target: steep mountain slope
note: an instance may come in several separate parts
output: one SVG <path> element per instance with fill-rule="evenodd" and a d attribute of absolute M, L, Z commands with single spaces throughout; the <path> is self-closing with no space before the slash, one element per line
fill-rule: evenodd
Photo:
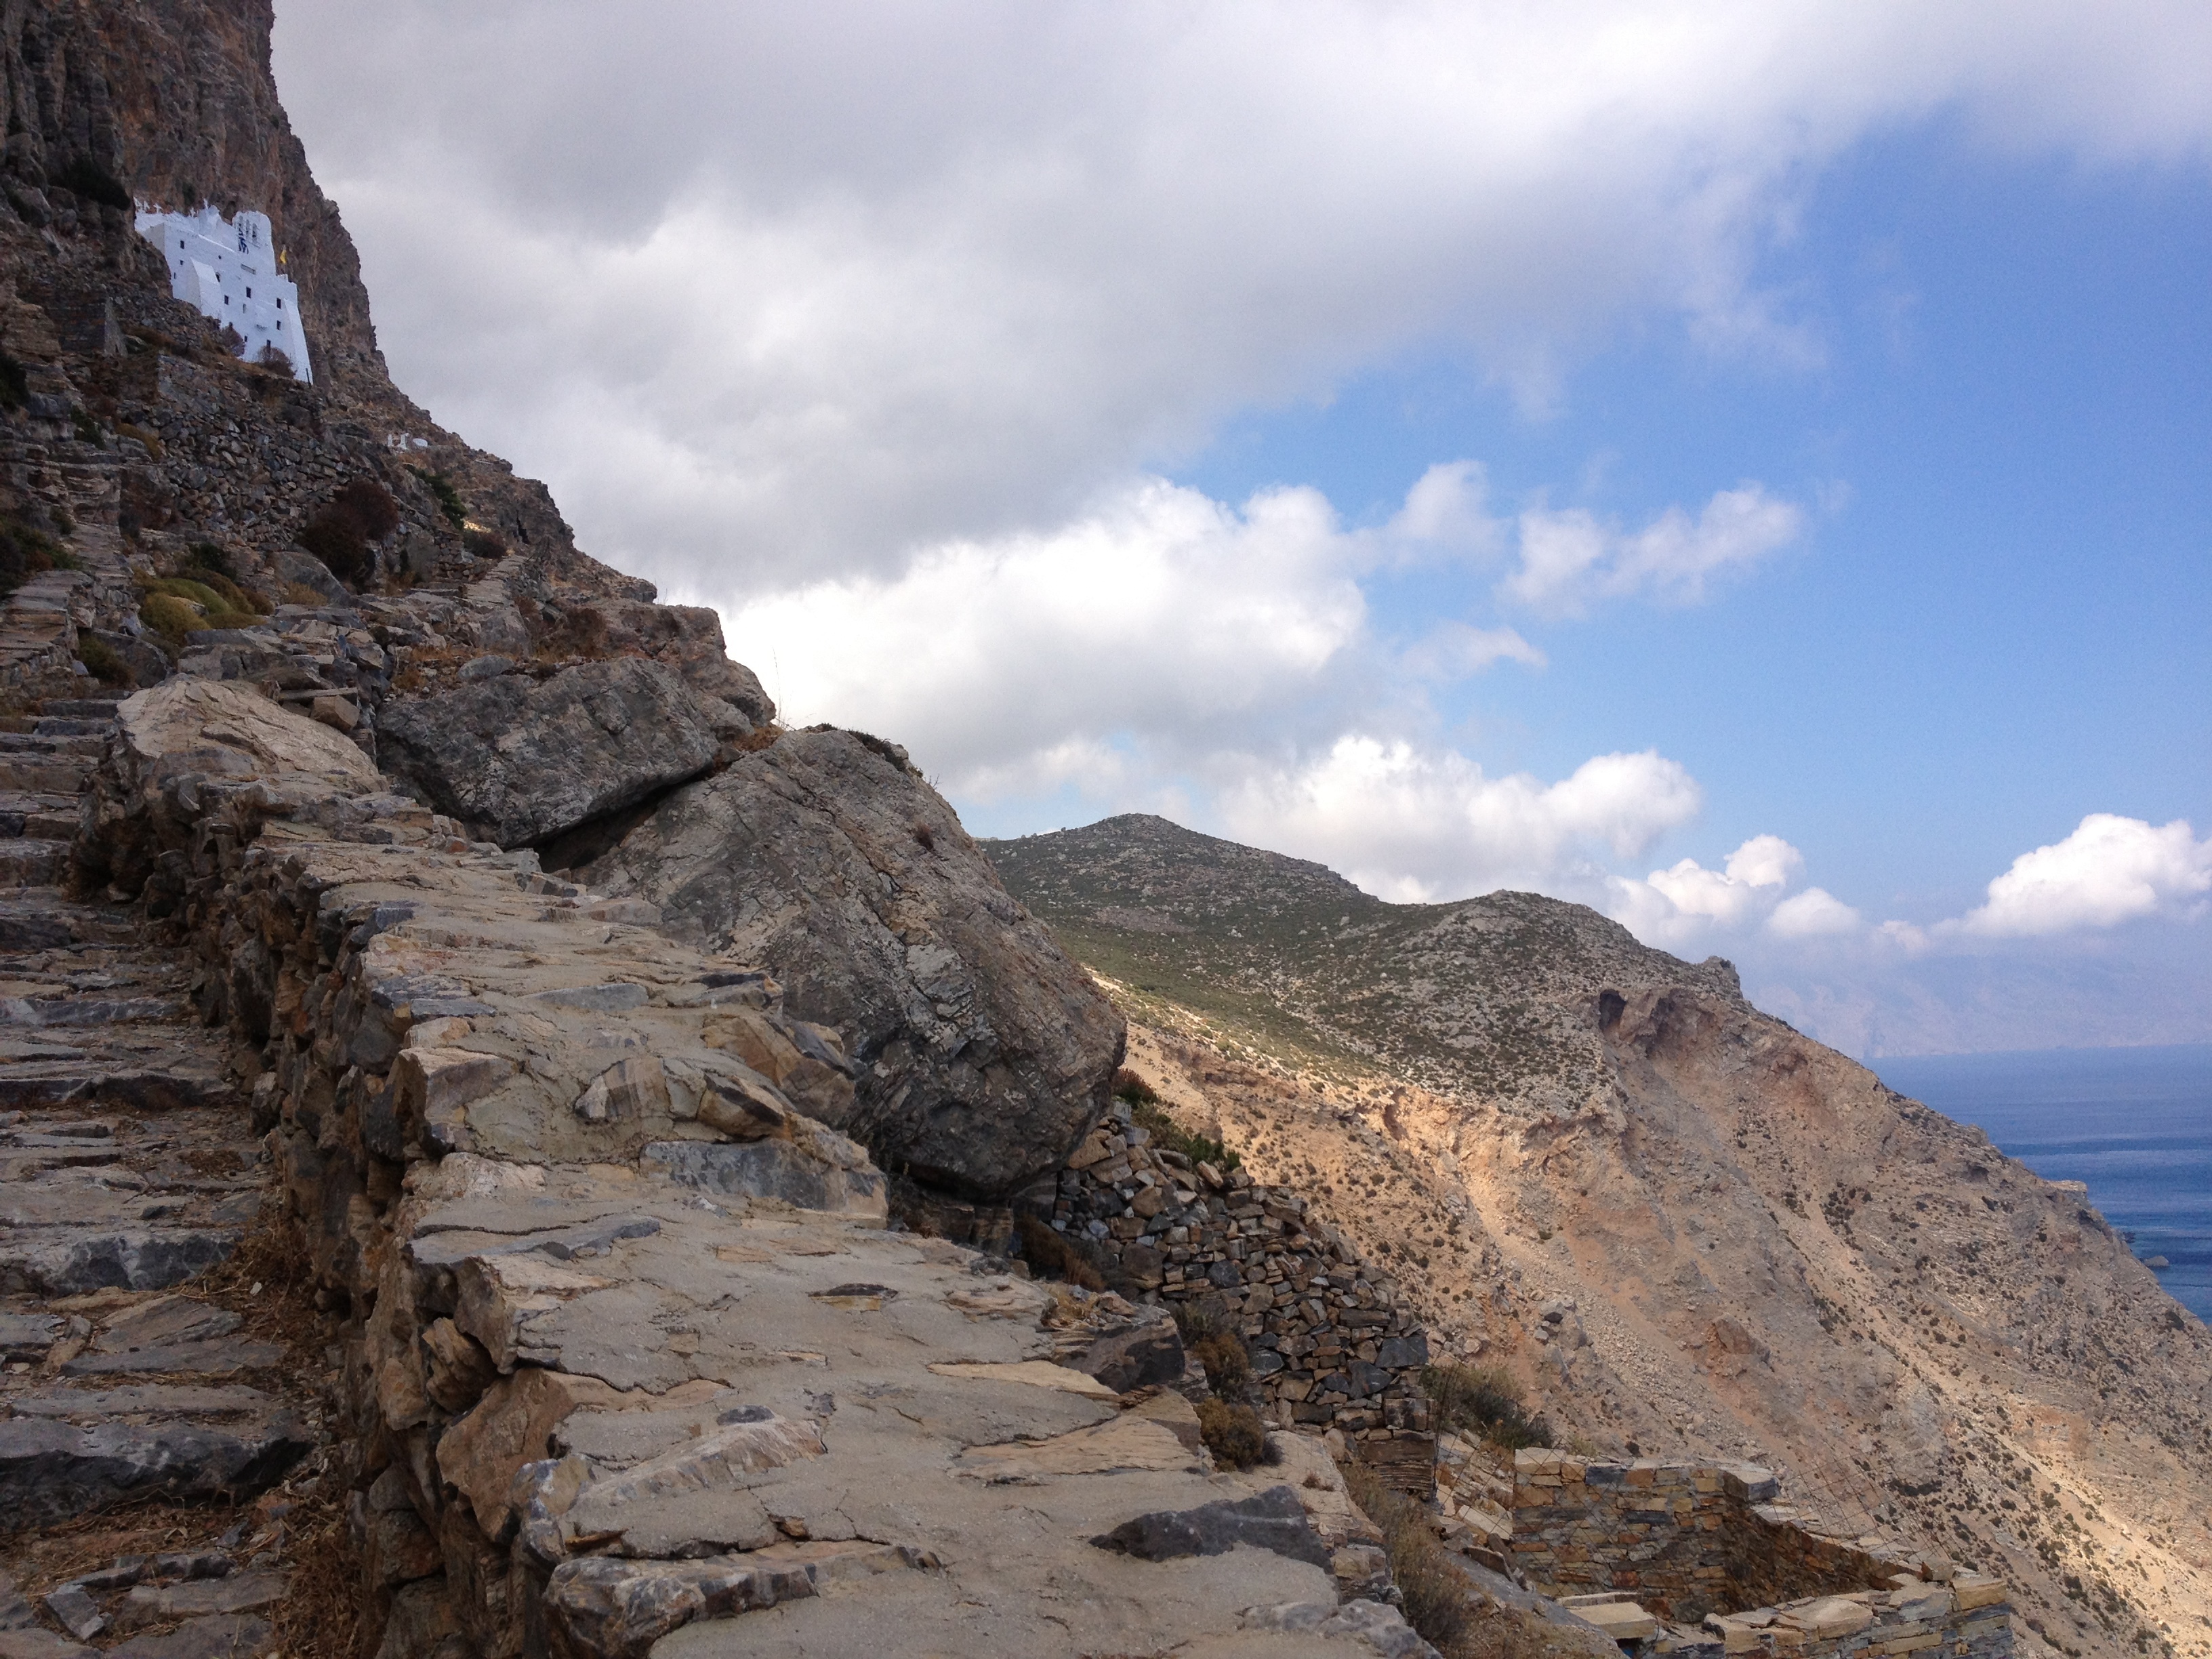
<path fill-rule="evenodd" d="M 1390 1261 L 1447 1346 L 1520 1371 L 1558 1422 L 1607 1445 L 1759 1455 L 1784 1466 L 1793 1492 L 1850 1525 L 1886 1525 L 2014 1579 L 2033 1633 L 2068 1653 L 2212 1652 L 2212 1342 L 2075 1192 L 2058 1188 L 1743 1000 L 1728 963 L 1684 964 L 1584 908 L 1516 893 L 1435 906 L 1383 905 L 1322 868 L 1137 817 L 988 846 L 1009 887 L 1113 988 L 1132 1018 L 1132 1064 L 1158 1077 L 1173 1109 L 1240 1146 L 1261 1179 L 1304 1182 L 1324 1214 Z"/>

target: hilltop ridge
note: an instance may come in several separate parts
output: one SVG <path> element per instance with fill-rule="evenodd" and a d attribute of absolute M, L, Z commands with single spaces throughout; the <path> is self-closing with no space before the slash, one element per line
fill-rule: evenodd
<path fill-rule="evenodd" d="M 1625 928 L 1587 907 L 1510 890 L 1443 904 L 1392 904 L 1373 897 L 1325 866 L 1203 836 L 1154 816 L 1127 815 L 1070 831 L 986 843 L 992 860 L 1012 886 L 1086 963 L 1122 984 L 1139 1005 L 1148 997 L 1245 1025 L 1324 1067 L 1384 1065 L 1394 1077 L 1433 1088 L 1474 1087 L 1493 1103 L 1545 1111 L 1573 1109 L 1601 1085 L 1596 995 L 1662 985 L 1683 985 L 1748 1012 L 1733 966 L 1717 957 L 1695 965 L 1642 945 Z"/>
<path fill-rule="evenodd" d="M 1746 1001 L 1726 962 L 1682 963 L 1583 907 L 1524 893 L 1403 907 L 1373 899 L 1321 866 L 1198 835 L 1152 817 L 986 844 L 1009 888 L 1106 982 L 1131 1018 L 1130 1058 L 1181 1120 L 1235 1146 L 1259 1179 L 1297 1182 L 1321 1215 L 1394 1269 L 1443 1352 L 1515 1371 L 1556 1420 L 1610 1452 L 1753 1458 L 1786 1469 L 1790 1485 L 1840 1526 L 1898 1530 L 2013 1580 L 2031 1641 L 2065 1653 L 2212 1652 L 2212 1340 L 2083 1200 Z"/>

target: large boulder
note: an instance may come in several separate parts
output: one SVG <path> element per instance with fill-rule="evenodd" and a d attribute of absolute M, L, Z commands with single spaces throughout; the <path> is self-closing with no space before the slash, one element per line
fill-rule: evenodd
<path fill-rule="evenodd" d="M 678 937 L 767 966 L 782 982 L 791 1013 L 838 1030 L 859 1069 L 851 1115 L 833 1125 L 869 1145 L 884 1167 L 973 1196 L 1000 1197 L 1060 1164 L 1105 1109 L 1110 1075 L 1122 1057 L 1126 1027 L 1102 993 L 1005 889 L 951 808 L 889 744 L 824 727 L 783 735 L 773 745 L 740 756 L 720 775 L 677 791 L 583 874 L 594 888 L 650 899 Z"/>
<path fill-rule="evenodd" d="M 714 717 L 672 667 L 631 657 L 575 665 L 539 682 L 521 672 L 500 673 L 433 696 L 387 703 L 380 718 L 379 755 L 386 769 L 421 793 L 437 810 L 475 826 L 505 848 L 535 843 L 629 806 L 708 769 L 718 749 Z"/>
<path fill-rule="evenodd" d="M 731 704 L 755 725 L 765 726 L 774 721 L 777 709 L 750 669 L 727 658 L 719 614 L 708 607 L 667 605 L 617 597 L 595 599 L 588 607 L 602 633 L 601 646 L 607 652 L 647 656 L 677 670 L 696 692 Z"/>
<path fill-rule="evenodd" d="M 137 896 L 161 857 L 187 849 L 204 821 L 224 818 L 245 836 L 252 819 L 325 816 L 335 802 L 377 796 L 386 786 L 362 750 L 330 727 L 285 708 L 248 684 L 179 676 L 124 700 L 118 706 L 118 729 L 87 795 L 74 851 L 80 886 L 108 885 Z"/>

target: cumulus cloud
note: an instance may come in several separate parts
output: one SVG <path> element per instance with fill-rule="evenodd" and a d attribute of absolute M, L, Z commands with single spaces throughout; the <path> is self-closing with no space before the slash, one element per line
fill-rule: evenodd
<path fill-rule="evenodd" d="M 1766 923 L 1768 930 L 1783 939 L 1800 939 L 1849 935 L 1858 933 L 1865 924 L 1860 912 L 1820 888 L 1814 886 L 1779 902 L 1770 915 Z"/>
<path fill-rule="evenodd" d="M 2198 66 L 2212 57 L 2212 15 L 2191 0 L 1926 4 L 1849 0 L 1778 8 L 1744 0 L 1607 0 L 1579 9 L 1301 0 L 1279 5 L 1041 7 L 978 0 L 905 10 L 834 0 L 798 9 L 545 0 L 527 6 L 287 0 L 276 32 L 278 79 L 318 169 L 360 243 L 395 371 L 437 414 L 551 481 L 587 547 L 686 592 L 781 587 L 852 571 L 893 572 L 914 549 L 1059 522 L 1131 471 L 1172 460 L 1231 410 L 1326 394 L 1345 375 L 1415 350 L 1459 349 L 1534 407 L 1558 395 L 1561 370 L 1630 316 L 1673 315 L 1715 350 L 1813 358 L 1820 345 L 1753 277 L 1759 253 L 1820 167 L 1870 134 L 1949 111 L 1996 143 L 2057 148 L 2099 161 L 2203 159 L 2212 124 Z M 1598 556 L 1604 579 L 1666 596 L 1747 556 L 1706 516 Z"/>
<path fill-rule="evenodd" d="M 1778 836 L 1763 833 L 1742 842 L 1717 870 L 1687 857 L 1640 880 L 1616 877 L 1611 883 L 1607 909 L 1648 943 L 1685 948 L 1705 943 L 1726 944 L 1752 938 L 1761 930 L 1776 939 L 1796 941 L 1856 933 L 1863 927 L 1857 911 L 1818 886 L 1790 891 L 1803 874 L 1805 860 L 1800 850 Z"/>
<path fill-rule="evenodd" d="M 2203 914 L 2212 889 L 2212 836 L 2198 842 L 2188 821 L 2177 819 L 2157 828 L 2144 820 L 2093 812 L 2065 839 L 2020 855 L 2005 872 L 1989 883 L 1986 902 L 1962 917 L 1958 926 L 1965 933 L 1993 938 L 2033 937 L 2105 928 L 2160 915 L 2193 918 Z"/>
<path fill-rule="evenodd" d="M 1501 584 L 1501 593 L 1511 600 L 1554 615 L 1581 616 L 1594 600 L 1644 594 L 1672 604 L 1691 604 L 1704 599 L 1711 577 L 1750 565 L 1797 539 L 1803 527 L 1803 511 L 1792 502 L 1775 498 L 1757 483 L 1716 493 L 1695 520 L 1678 506 L 1670 507 L 1644 529 L 1626 534 L 1607 526 L 1588 511 L 1532 509 L 1520 515 L 1518 568 Z"/>
<path fill-rule="evenodd" d="M 1366 607 L 1355 575 L 1375 554 L 1375 541 L 1343 529 L 1324 497 L 1308 489 L 1270 490 L 1234 510 L 1189 489 L 1152 479 L 1118 494 L 1054 532 L 951 543 L 924 551 L 898 576 L 850 575 L 728 607 L 730 647 L 739 659 L 757 664 L 790 716 L 895 732 L 957 789 L 1054 785 L 1095 747 L 1127 733 L 1199 748 L 1237 744 L 1295 723 L 1295 709 L 1330 690 L 1333 672 L 1365 641 Z"/>
<path fill-rule="evenodd" d="M 1540 668 L 1544 655 L 1514 630 L 1444 620 L 1401 649 L 1373 635 L 1361 578 L 1413 562 L 1488 558 L 1498 527 L 1482 510 L 1480 469 L 1457 462 L 1430 469 L 1393 517 L 1376 526 L 1347 526 L 1320 492 L 1294 486 L 1261 491 L 1237 507 L 1157 477 L 1129 482 L 1051 531 L 951 540 L 919 550 L 897 574 L 851 573 L 775 593 L 727 595 L 723 605 L 732 653 L 757 667 L 789 715 L 895 732 L 954 789 L 989 797 L 1088 777 L 1103 755 L 1146 744 L 1163 766 L 1205 754 L 1322 745 L 1347 727 L 1385 718 L 1419 720 L 1419 685 L 1462 679 L 1504 660 Z"/>
<path fill-rule="evenodd" d="M 1597 756 L 1550 785 L 1524 773 L 1494 778 L 1463 755 L 1355 734 L 1340 738 L 1323 755 L 1295 768 L 1255 772 L 1223 790 L 1220 811 L 1231 832 L 1330 864 L 1369 890 L 1399 902 L 1426 901 L 1515 886 L 1554 892 L 1602 885 L 1592 853 L 1633 856 L 1662 832 L 1692 819 L 1703 801 L 1698 786 L 1681 765 L 1650 751 Z"/>

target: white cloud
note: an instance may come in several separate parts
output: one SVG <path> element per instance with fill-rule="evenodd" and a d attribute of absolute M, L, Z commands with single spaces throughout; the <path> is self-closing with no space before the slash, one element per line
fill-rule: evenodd
<path fill-rule="evenodd" d="M 1327 394 L 1345 375 L 1419 351 L 1462 349 L 1534 407 L 1556 396 L 1561 370 L 1628 318 L 1671 313 L 1713 349 L 1810 360 L 1820 346 L 1748 273 L 1821 167 L 1869 136 L 1952 111 L 1992 140 L 2109 161 L 2203 161 L 2212 130 L 2212 15 L 2196 0 L 2014 0 L 1930 7 L 1913 0 L 1607 0 L 1577 8 L 1337 0 L 1042 8 L 977 0 L 905 10 L 831 0 L 799 9 L 548 0 L 530 6 L 287 0 L 275 35 L 280 83 L 319 173 L 359 242 L 398 378 L 442 417 L 550 481 L 588 548 L 684 592 L 758 592 L 853 571 L 895 571 L 911 550 L 1057 522 L 1131 471 L 1173 459 L 1231 410 Z M 1666 596 L 1745 557 L 1706 517 L 1600 557 L 1614 579 Z"/>
<path fill-rule="evenodd" d="M 1755 911 L 1771 906 L 1788 881 L 1802 867 L 1803 859 L 1796 848 L 1777 836 L 1761 835 L 1746 842 L 1731 854 L 1723 871 L 1710 871 L 1686 857 L 1668 870 L 1650 872 L 1647 881 L 1683 915 L 1705 917 L 1726 926 L 1739 925 Z"/>
<path fill-rule="evenodd" d="M 1391 520 L 1374 528 L 1346 527 L 1318 491 L 1295 487 L 1261 491 L 1237 509 L 1161 479 L 1143 479 L 1111 493 L 1055 531 L 945 543 L 921 551 L 896 576 L 857 573 L 725 605 L 732 653 L 757 667 L 791 719 L 825 719 L 897 733 L 951 787 L 975 796 L 1015 792 L 1089 776 L 1101 745 L 1152 745 L 1157 766 L 1209 754 L 1324 744 L 1347 726 L 1388 715 L 1399 682 L 1458 680 L 1504 659 L 1541 666 L 1544 656 L 1515 631 L 1445 621 L 1396 658 L 1370 634 L 1361 576 L 1410 562 L 1480 556 L 1495 526 L 1481 512 L 1478 470 L 1458 463 L 1430 470 Z"/>
<path fill-rule="evenodd" d="M 1986 902 L 1961 918 L 1957 927 L 1967 934 L 2001 938 L 2039 936 L 2109 927 L 2158 915 L 2193 917 L 2202 914 L 2212 889 L 2212 836 L 2199 842 L 2185 819 L 2155 827 L 2142 820 L 2093 812 L 2064 840 L 2022 854 L 1988 885 Z"/>
<path fill-rule="evenodd" d="M 1525 773 L 1494 778 L 1463 755 L 1352 733 L 1340 738 L 1322 755 L 1300 766 L 1255 771 L 1222 792 L 1220 811 L 1231 834 L 1329 864 L 1370 891 L 1398 902 L 1425 901 L 1517 886 L 1555 892 L 1601 887 L 1603 877 L 1590 860 L 1595 850 L 1632 857 L 1662 833 L 1694 817 L 1703 800 L 1698 784 L 1680 764 L 1651 752 L 1600 756 L 1585 762 L 1566 778 L 1547 785 Z"/>
<path fill-rule="evenodd" d="M 1510 627 L 1483 629 L 1456 622 L 1442 623 L 1406 652 L 1400 661 L 1407 672 L 1424 679 L 1452 680 L 1477 673 L 1499 662 L 1514 661 L 1532 668 L 1543 668 L 1548 661 L 1545 653 Z"/>
<path fill-rule="evenodd" d="M 1819 886 L 1792 893 L 1789 890 L 1803 874 L 1804 860 L 1800 850 L 1778 836 L 1762 833 L 1738 846 L 1720 870 L 1709 869 L 1687 856 L 1667 869 L 1651 872 L 1644 880 L 1613 878 L 1606 908 L 1647 943 L 1684 949 L 1705 944 L 1736 945 L 1761 930 L 1778 939 L 1796 941 L 1856 933 L 1863 926 L 1857 912 Z"/>
<path fill-rule="evenodd" d="M 1858 933 L 1864 925 L 1860 912 L 1820 888 L 1812 887 L 1781 901 L 1769 915 L 1766 925 L 1770 932 L 1787 940 L 1849 935 Z"/>
<path fill-rule="evenodd" d="M 1694 520 L 1678 506 L 1668 509 L 1640 532 L 1625 533 L 1607 527 L 1589 511 L 1535 508 L 1522 514 L 1519 523 L 1519 566 L 1501 585 L 1501 593 L 1512 601 L 1554 615 L 1581 616 L 1594 600 L 1645 594 L 1673 605 L 1702 600 L 1710 578 L 1723 571 L 1747 567 L 1796 540 L 1803 526 L 1803 510 L 1750 483 L 1715 495 Z"/>

